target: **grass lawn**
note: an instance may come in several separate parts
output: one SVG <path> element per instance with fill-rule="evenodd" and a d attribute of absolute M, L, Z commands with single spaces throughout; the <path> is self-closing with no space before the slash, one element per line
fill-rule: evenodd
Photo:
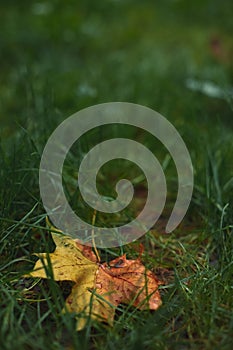
<path fill-rule="evenodd" d="M 81 349 L 162 349 L 182 350 L 189 349 L 232 349 L 233 345 L 233 145 L 233 79 L 232 4 L 230 0 L 165 1 L 139 0 L 66 1 L 56 0 L 46 1 L 1 1 L 0 8 L 1 33 L 0 38 L 0 62 L 1 66 L 0 85 L 0 206 L 0 350 Z M 174 163 L 164 147 L 152 137 L 144 133 L 140 134 L 140 141 L 156 155 L 165 172 L 168 188 L 168 195 L 165 210 L 155 226 L 143 237 L 134 243 L 117 248 L 99 250 L 102 261 L 108 261 L 125 252 L 128 258 L 137 258 L 139 242 L 143 243 L 145 249 L 142 258 L 143 263 L 164 282 L 160 287 L 163 304 L 157 311 L 139 311 L 123 304 L 118 307 L 113 327 L 89 320 L 87 327 L 79 332 L 75 332 L 75 314 L 62 314 L 64 302 L 71 289 L 71 284 L 50 280 L 26 279 L 22 276 L 32 269 L 36 260 L 34 252 L 52 251 L 55 247 L 45 227 L 46 214 L 39 193 L 38 172 L 41 155 L 50 133 L 68 116 L 88 106 L 110 101 L 125 101 L 145 105 L 161 113 L 174 125 L 185 141 L 193 162 L 195 180 L 193 197 L 185 219 L 173 233 L 167 234 L 163 231 L 176 197 L 177 181 Z M 128 177 L 135 185 L 136 197 L 122 215 L 113 214 L 109 216 L 97 213 L 96 225 L 114 226 L 131 220 L 142 206 L 146 191 L 145 177 L 137 167 L 126 161 L 112 161 L 101 169 L 99 188 L 104 195 L 113 196 L 116 179 Z M 84 203 L 75 188 L 79 163 L 89 149 L 99 142 L 112 136 L 135 138 L 135 128 L 98 128 L 84 136 L 71 150 L 64 165 L 64 182 L 70 203 L 88 223 L 92 220 L 93 210 Z"/>

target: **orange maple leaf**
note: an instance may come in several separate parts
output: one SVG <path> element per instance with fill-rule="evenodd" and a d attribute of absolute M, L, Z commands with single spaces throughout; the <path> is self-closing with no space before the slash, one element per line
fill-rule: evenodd
<path fill-rule="evenodd" d="M 53 273 L 54 280 L 58 281 L 67 280 L 75 282 L 70 295 L 66 298 L 65 309 L 67 312 L 83 313 L 83 317 L 78 317 L 77 330 L 81 330 L 85 325 L 88 316 L 95 319 L 106 322 L 112 325 L 117 306 L 122 303 L 131 305 L 141 310 L 149 309 L 156 310 L 161 304 L 161 298 L 158 289 L 160 283 L 154 274 L 145 268 L 139 258 L 135 260 L 127 260 L 125 255 L 117 258 L 108 263 L 98 263 L 92 250 L 90 247 L 80 245 L 78 242 L 63 234 L 51 233 L 56 246 L 55 252 L 49 254 L 49 258 Z M 32 277 L 49 278 L 48 269 L 48 257 L 47 253 L 37 254 L 40 259 L 36 263 L 33 270 L 28 276 Z"/>

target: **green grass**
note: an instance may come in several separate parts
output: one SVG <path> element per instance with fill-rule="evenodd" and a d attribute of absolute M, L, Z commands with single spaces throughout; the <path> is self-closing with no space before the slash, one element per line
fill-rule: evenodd
<path fill-rule="evenodd" d="M 233 342 L 233 238 L 232 234 L 233 216 L 233 178 L 232 159 L 233 155 L 232 78 L 232 1 L 162 1 L 155 5 L 153 1 L 69 1 L 65 4 L 59 0 L 47 2 L 13 1 L 2 1 L 0 7 L 1 33 L 0 124 L 0 349 L 36 349 L 176 349 L 231 349 Z M 72 287 L 67 283 L 24 279 L 23 274 L 32 269 L 36 258 L 34 252 L 52 251 L 54 247 L 50 235 L 45 229 L 45 212 L 39 195 L 38 172 L 40 158 L 47 139 L 59 123 L 73 113 L 88 106 L 108 101 L 126 101 L 145 105 L 158 111 L 172 122 L 184 139 L 191 155 L 195 174 L 195 183 L 192 201 L 184 221 L 172 234 L 164 234 L 164 228 L 175 200 L 177 182 L 174 165 L 162 145 L 149 135 L 141 134 L 140 141 L 152 150 L 163 165 L 168 184 L 168 197 L 165 210 L 157 225 L 136 243 L 113 249 L 99 250 L 104 262 L 126 251 L 128 259 L 137 257 L 139 241 L 143 243 L 145 248 L 142 259 L 145 265 L 156 273 L 165 282 L 160 288 L 163 306 L 157 312 L 141 311 L 122 305 L 118 307 L 114 327 L 90 321 L 83 331 L 75 332 L 75 315 L 62 313 L 65 299 Z M 64 178 L 67 194 L 72 205 L 86 220 L 91 221 L 93 212 L 81 199 L 74 186 L 81 158 L 90 148 L 110 135 L 134 138 L 136 130 L 115 128 L 109 129 L 97 129 L 87 135 L 72 149 L 65 163 Z M 127 176 L 135 185 L 136 193 L 145 194 L 145 179 L 138 168 L 127 162 L 112 162 L 103 168 L 99 178 L 99 189 L 104 195 L 114 196 L 113 188 L 117 179 Z M 97 215 L 97 224 L 111 226 L 129 220 L 142 206 L 141 200 L 136 198 L 122 215 Z M 218 97 L 201 88 L 193 90 L 187 82 L 191 80 L 213 85 L 222 91 Z"/>

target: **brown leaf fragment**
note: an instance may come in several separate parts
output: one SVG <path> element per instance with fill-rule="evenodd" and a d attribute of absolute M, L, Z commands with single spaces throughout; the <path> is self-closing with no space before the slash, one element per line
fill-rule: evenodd
<path fill-rule="evenodd" d="M 93 262 L 97 262 L 97 259 L 95 254 L 92 249 L 92 247 L 84 245 L 83 245 L 77 240 L 75 240 L 77 246 L 85 257 Z"/>
<path fill-rule="evenodd" d="M 131 304 L 141 310 L 149 309 L 156 310 L 161 304 L 161 298 L 158 290 L 159 282 L 153 273 L 145 268 L 139 259 L 135 260 L 127 260 L 125 254 L 123 256 L 116 258 L 107 265 L 107 263 L 102 264 L 97 272 L 96 285 L 96 293 L 103 296 L 107 300 L 115 307 L 122 303 L 127 304 Z"/>

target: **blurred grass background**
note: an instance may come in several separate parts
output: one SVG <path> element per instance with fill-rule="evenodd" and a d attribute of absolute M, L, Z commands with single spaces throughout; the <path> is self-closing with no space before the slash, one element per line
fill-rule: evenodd
<path fill-rule="evenodd" d="M 23 123 L 27 118 L 35 122 L 41 118 L 51 119 L 51 113 L 58 113 L 58 121 L 84 107 L 97 103 L 108 101 L 123 101 L 135 102 L 155 108 L 170 118 L 188 122 L 195 118 L 190 116 L 190 109 L 186 107 L 192 102 L 192 110 L 198 122 L 202 121 L 206 109 L 210 108 L 207 98 L 204 105 L 200 103 L 204 97 L 197 94 L 197 98 L 193 100 L 193 92 L 187 89 L 187 80 L 192 79 L 211 82 L 224 90 L 232 89 L 232 23 L 231 19 L 232 5 L 230 1 L 192 1 L 188 3 L 184 1 L 119 1 L 105 0 L 100 2 L 88 1 L 68 1 L 65 5 L 60 1 L 40 2 L 39 1 L 1 1 L 1 121 L 12 123 L 17 120 Z M 219 100 L 211 103 L 214 112 L 213 121 L 227 108 L 227 104 Z M 222 122 L 229 122 L 225 114 L 221 116 Z M 195 110 L 201 106 L 201 111 Z"/>
<path fill-rule="evenodd" d="M 28 1 L 2 0 L 0 4 L 1 33 L 0 38 L 0 175 L 1 256 L 0 260 L 1 296 L 0 320 L 1 330 L 0 343 L 2 349 L 80 349 L 117 349 L 208 349 L 231 349 L 233 341 L 232 288 L 233 266 L 232 215 L 233 171 L 232 167 L 233 147 L 233 126 L 232 107 L 233 85 L 233 24 L 232 20 L 233 6 L 231 1 L 206 0 L 188 1 L 181 0 L 145 1 L 132 0 L 72 1 Z M 193 161 L 195 176 L 194 194 L 186 219 L 175 233 L 165 236 L 159 225 L 142 239 L 146 249 L 143 259 L 147 266 L 158 273 L 173 275 L 172 279 L 165 278 L 165 284 L 161 289 L 164 305 L 156 313 L 142 313 L 120 308 L 114 329 L 106 329 L 104 325 L 93 324 L 81 333 L 76 333 L 73 315 L 60 315 L 64 300 L 65 288 L 52 282 L 44 286 L 41 281 L 32 305 L 24 295 L 24 281 L 19 277 L 28 267 L 29 255 L 36 250 L 52 249 L 43 229 L 45 214 L 40 199 L 38 183 L 38 169 L 41 153 L 48 137 L 60 122 L 73 113 L 88 106 L 109 101 L 124 101 L 142 104 L 158 111 L 174 124 L 186 143 Z M 146 134 L 142 141 L 155 152 L 166 170 L 169 184 L 169 197 L 172 204 L 176 180 L 169 155 L 159 150 L 160 145 Z M 67 161 L 67 181 L 71 187 L 76 168 L 72 169 L 74 162 L 102 137 L 109 137 L 109 130 L 89 135 Z M 121 167 L 117 164 L 109 166 L 113 178 L 127 174 L 136 183 L 140 173 L 126 163 Z M 113 186 L 107 170 L 102 177 L 102 189 L 110 194 Z M 120 249 L 132 256 L 137 255 L 133 245 Z M 111 250 L 102 253 L 103 259 L 123 251 Z M 84 215 L 90 220 L 92 213 L 81 206 Z M 132 215 L 130 210 L 124 218 L 114 217 L 116 223 Z M 98 216 L 99 223 L 108 223 L 106 217 Z M 160 224 L 167 219 L 168 214 L 166 210 Z M 126 136 L 132 135 L 129 129 L 124 131 Z"/>

